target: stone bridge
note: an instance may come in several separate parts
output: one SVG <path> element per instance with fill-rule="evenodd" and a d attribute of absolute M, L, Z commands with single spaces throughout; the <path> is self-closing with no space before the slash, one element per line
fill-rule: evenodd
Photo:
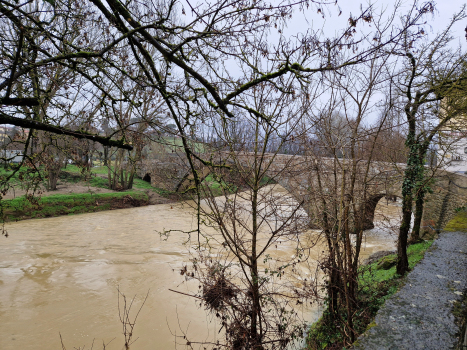
<path fill-rule="evenodd" d="M 338 201 L 349 200 L 340 195 L 346 192 L 352 182 L 352 173 L 355 177 L 353 192 L 356 198 L 362 198 L 361 203 L 356 203 L 357 212 L 364 213 L 364 230 L 374 227 L 373 223 L 375 208 L 379 200 L 384 197 L 401 197 L 401 187 L 405 165 L 392 163 L 374 162 L 369 164 L 365 161 L 352 162 L 344 159 L 318 158 L 294 155 L 276 154 L 267 154 L 262 157 L 256 157 L 253 153 L 243 152 L 233 155 L 226 152 L 221 152 L 214 155 L 200 155 L 211 164 L 206 166 L 198 160 L 193 159 L 199 178 L 203 179 L 212 173 L 227 169 L 232 173 L 244 178 L 250 176 L 252 169 L 261 169 L 262 173 L 286 189 L 303 207 L 309 215 L 311 226 L 320 226 L 321 216 L 314 213 L 321 213 L 323 200 L 331 207 L 338 208 Z M 438 170 L 433 176 L 432 193 L 427 194 L 422 226 L 425 231 L 432 232 L 442 229 L 458 208 L 467 205 L 467 176 Z M 183 193 L 194 187 L 194 177 L 184 153 L 168 153 L 143 162 L 139 169 L 139 176 L 150 181 L 152 185 L 171 191 Z"/>

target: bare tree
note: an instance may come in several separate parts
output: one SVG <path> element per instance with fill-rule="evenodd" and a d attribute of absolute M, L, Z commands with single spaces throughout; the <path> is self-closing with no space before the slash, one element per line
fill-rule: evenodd
<path fill-rule="evenodd" d="M 459 49 L 454 51 L 447 46 L 452 39 L 450 32 L 453 24 L 465 18 L 464 7 L 459 13 L 455 14 L 449 26 L 432 40 L 424 40 L 422 35 L 419 41 L 412 38 L 406 38 L 399 53 L 404 59 L 404 70 L 395 81 L 395 85 L 403 99 L 403 110 L 408 126 L 406 140 L 406 145 L 409 151 L 402 190 L 403 200 L 403 217 L 399 233 L 397 273 L 403 275 L 409 270 L 406 250 L 411 219 L 413 211 L 412 202 L 416 198 L 415 220 L 412 241 L 419 240 L 420 223 L 422 217 L 424 197 L 428 188 L 425 176 L 425 159 L 431 142 L 435 136 L 454 115 L 453 113 L 448 113 L 442 116 L 432 113 L 432 106 L 459 89 L 463 89 L 465 78 L 465 63 L 466 53 Z M 433 11 L 432 7 L 429 11 Z"/>
<path fill-rule="evenodd" d="M 208 310 L 219 319 L 225 331 L 225 343 L 221 346 L 238 349 L 284 349 L 296 340 L 301 338 L 306 325 L 293 307 L 298 304 L 306 304 L 306 300 L 317 292 L 312 276 L 303 275 L 304 282 L 294 283 L 300 275 L 300 265 L 304 266 L 313 243 L 301 238 L 308 224 L 306 213 L 301 208 L 302 203 L 298 202 L 290 195 L 278 194 L 273 183 L 288 175 L 289 166 L 277 167 L 277 162 L 283 162 L 278 151 L 292 134 L 300 132 L 298 127 L 306 110 L 302 104 L 308 105 L 303 94 L 288 94 L 276 93 L 274 84 L 262 84 L 251 92 L 252 106 L 258 113 L 238 111 L 237 116 L 254 133 L 242 150 L 238 139 L 237 128 L 227 125 L 236 121 L 224 121 L 218 130 L 217 139 L 222 140 L 219 150 L 213 153 L 213 163 L 206 166 L 222 195 L 214 191 L 205 181 L 197 188 L 207 203 L 196 207 L 203 222 L 217 230 L 218 235 L 206 236 L 201 228 L 199 232 L 197 253 L 192 257 L 193 269 L 186 272 L 199 279 L 202 286 L 198 295 Z M 271 252 L 280 244 L 292 245 L 296 253 L 294 257 L 271 258 Z M 269 152 L 271 140 L 277 145 L 275 151 Z M 295 79 L 291 76 L 287 82 L 287 86 L 293 86 Z M 292 167 L 293 155 L 287 161 Z M 216 248 L 215 256 L 209 253 Z M 277 144 L 278 139 L 282 140 L 281 144 Z"/>
<path fill-rule="evenodd" d="M 123 140 L 114 140 L 78 130 L 71 130 L 61 123 L 64 119 L 56 120 L 49 116 L 41 119 L 33 118 L 28 115 L 24 116 L 24 110 L 20 107 L 27 107 L 39 113 L 41 105 L 54 103 L 58 106 L 73 99 L 65 93 L 57 95 L 57 89 L 66 87 L 65 81 L 60 81 L 60 76 L 52 76 L 56 71 L 67 76 L 71 74 L 80 76 L 92 85 L 103 87 L 99 80 L 99 74 L 92 75 L 103 69 L 102 57 L 110 52 L 121 40 L 108 35 L 104 38 L 106 30 L 99 30 L 99 35 L 92 36 L 99 23 L 93 18 L 88 5 L 84 3 L 77 4 L 72 1 L 54 1 L 54 8 L 49 2 L 37 0 L 18 4 L 14 1 L 1 1 L 0 6 L 0 16 L 2 20 L 2 59 L 0 69 L 0 90 L 4 96 L 0 99 L 2 107 L 0 114 L 0 122 L 28 128 L 97 141 L 107 145 L 130 148 Z M 38 85 L 42 77 L 50 77 L 51 86 Z M 78 30 L 86 25 L 86 31 Z"/>

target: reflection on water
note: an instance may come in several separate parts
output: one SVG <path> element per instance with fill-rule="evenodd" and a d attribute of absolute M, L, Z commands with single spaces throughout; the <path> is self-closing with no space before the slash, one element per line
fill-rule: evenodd
<path fill-rule="evenodd" d="M 198 288 L 198 282 L 180 274 L 180 270 L 189 258 L 185 244 L 186 235 L 173 233 L 166 242 L 157 232 L 169 229 L 190 231 L 195 225 L 193 211 L 188 205 L 160 205 L 96 213 L 10 223 L 6 227 L 10 236 L 0 239 L 0 315 L 2 322 L 0 330 L 0 348 L 4 350 L 31 349 L 61 349 L 59 331 L 67 348 L 90 346 L 95 338 L 94 349 L 101 349 L 100 344 L 111 341 L 107 349 L 121 349 L 123 342 L 117 304 L 117 287 L 131 298 L 136 294 L 134 310 L 136 311 L 148 292 L 149 296 L 138 318 L 134 338 L 139 338 L 135 344 L 134 349 L 173 349 L 175 336 L 185 333 L 196 340 L 215 339 L 219 328 L 217 322 L 195 303 L 195 299 L 168 291 L 174 289 L 188 293 Z M 394 249 L 395 236 L 387 233 L 386 229 L 376 228 L 366 232 L 363 248 L 362 259 L 379 250 Z M 390 206 L 382 209 L 393 220 L 398 214 L 399 208 Z M 293 254 L 293 248 L 284 246 L 277 250 L 277 254 Z M 308 310 L 310 320 L 317 319 L 318 309 Z"/>

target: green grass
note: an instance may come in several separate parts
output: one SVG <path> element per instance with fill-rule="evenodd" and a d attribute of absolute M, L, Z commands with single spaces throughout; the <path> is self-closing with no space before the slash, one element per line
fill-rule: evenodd
<path fill-rule="evenodd" d="M 47 217 L 80 213 L 93 212 L 122 207 L 123 198 L 127 196 L 131 196 L 131 198 L 144 204 L 148 199 L 147 195 L 140 191 L 127 191 L 123 192 L 119 192 L 96 194 L 91 193 L 69 194 L 64 195 L 60 194 L 52 195 L 39 198 L 27 198 L 23 196 L 14 199 L 1 201 L 4 221 L 16 221 L 29 218 Z"/>
<path fill-rule="evenodd" d="M 106 166 L 97 166 L 99 167 L 95 167 L 91 168 L 91 173 L 95 174 L 106 175 L 108 174 L 108 167 Z M 113 169 L 112 167 L 111 169 Z"/>
<path fill-rule="evenodd" d="M 366 266 L 364 266 L 360 269 L 362 273 L 361 278 L 362 287 L 367 288 L 372 286 L 375 287 L 379 283 L 388 281 L 401 277 L 396 274 L 396 265 L 387 270 L 378 267 L 378 265 L 382 260 L 394 258 L 398 257 L 394 254 L 382 258 L 376 262 Z M 410 270 L 423 258 L 425 252 L 431 245 L 434 241 L 425 241 L 417 244 L 411 245 L 407 248 L 407 252 Z"/>
<path fill-rule="evenodd" d="M 221 196 L 221 195 L 234 193 L 238 190 L 242 190 L 236 185 L 228 182 L 221 178 L 216 178 L 213 174 L 209 174 L 203 181 L 203 185 L 207 186 L 211 192 L 208 194 L 215 196 Z M 264 186 L 275 183 L 277 183 L 270 178 L 265 176 L 259 181 L 259 186 Z"/>
<path fill-rule="evenodd" d="M 157 191 L 162 190 L 152 186 L 150 183 L 138 178 L 135 178 L 133 181 L 133 188 L 137 189 L 152 190 Z"/>
<path fill-rule="evenodd" d="M 88 180 L 89 185 L 100 188 L 104 188 L 108 189 L 109 188 L 108 183 L 108 179 L 95 176 L 97 177 L 93 177 Z"/>
<path fill-rule="evenodd" d="M 66 167 L 64 167 L 60 170 L 65 171 L 71 173 L 76 173 L 80 174 L 82 171 L 82 167 L 79 167 L 73 164 L 67 164 Z"/>
<path fill-rule="evenodd" d="M 395 258 L 397 255 L 388 255 L 371 264 L 360 267 L 358 302 L 359 308 L 355 311 L 355 315 L 353 319 L 354 327 L 358 334 L 361 334 L 374 325 L 372 321 L 377 312 L 387 299 L 399 290 L 406 279 L 396 274 L 396 265 L 386 269 L 381 267 L 384 260 L 389 261 Z M 306 349 L 312 350 L 335 349 L 339 349 L 343 348 L 344 340 L 345 336 L 339 328 L 335 327 L 334 323 L 328 321 L 327 316 L 329 313 L 325 310 L 322 317 L 310 327 L 306 341 L 307 345 Z M 423 258 L 425 252 L 431 245 L 433 241 L 425 241 L 420 243 L 409 246 L 407 250 L 409 265 L 411 269 Z M 342 316 L 345 320 L 345 311 Z"/>
<path fill-rule="evenodd" d="M 222 195 L 226 193 L 233 193 L 237 190 L 237 186 L 228 183 L 221 178 L 222 179 L 217 179 L 211 174 L 209 174 L 203 181 L 203 185 L 208 187 L 209 189 L 209 194 L 214 196 L 218 196 Z"/>
<path fill-rule="evenodd" d="M 10 186 L 16 187 L 20 187 L 24 185 L 34 183 L 38 183 L 44 185 L 45 183 L 45 178 L 41 168 L 39 168 L 39 174 L 35 169 L 26 167 L 21 167 L 13 176 L 8 182 Z M 4 182 L 7 178 L 9 176 L 13 174 L 13 170 L 11 168 L 5 169 L 4 167 L 0 167 L 0 182 Z"/>

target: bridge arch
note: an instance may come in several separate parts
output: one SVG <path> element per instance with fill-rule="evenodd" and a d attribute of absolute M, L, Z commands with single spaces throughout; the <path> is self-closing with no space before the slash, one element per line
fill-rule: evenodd
<path fill-rule="evenodd" d="M 142 180 L 147 182 L 150 183 L 151 183 L 151 175 L 150 173 L 146 173 L 142 178 Z"/>
<path fill-rule="evenodd" d="M 374 222 L 376 206 L 383 197 L 402 198 L 402 196 L 400 193 L 388 192 L 386 193 L 379 193 L 371 195 L 364 204 L 364 214 L 365 216 L 363 222 L 363 230 L 371 229 L 375 227 Z"/>

